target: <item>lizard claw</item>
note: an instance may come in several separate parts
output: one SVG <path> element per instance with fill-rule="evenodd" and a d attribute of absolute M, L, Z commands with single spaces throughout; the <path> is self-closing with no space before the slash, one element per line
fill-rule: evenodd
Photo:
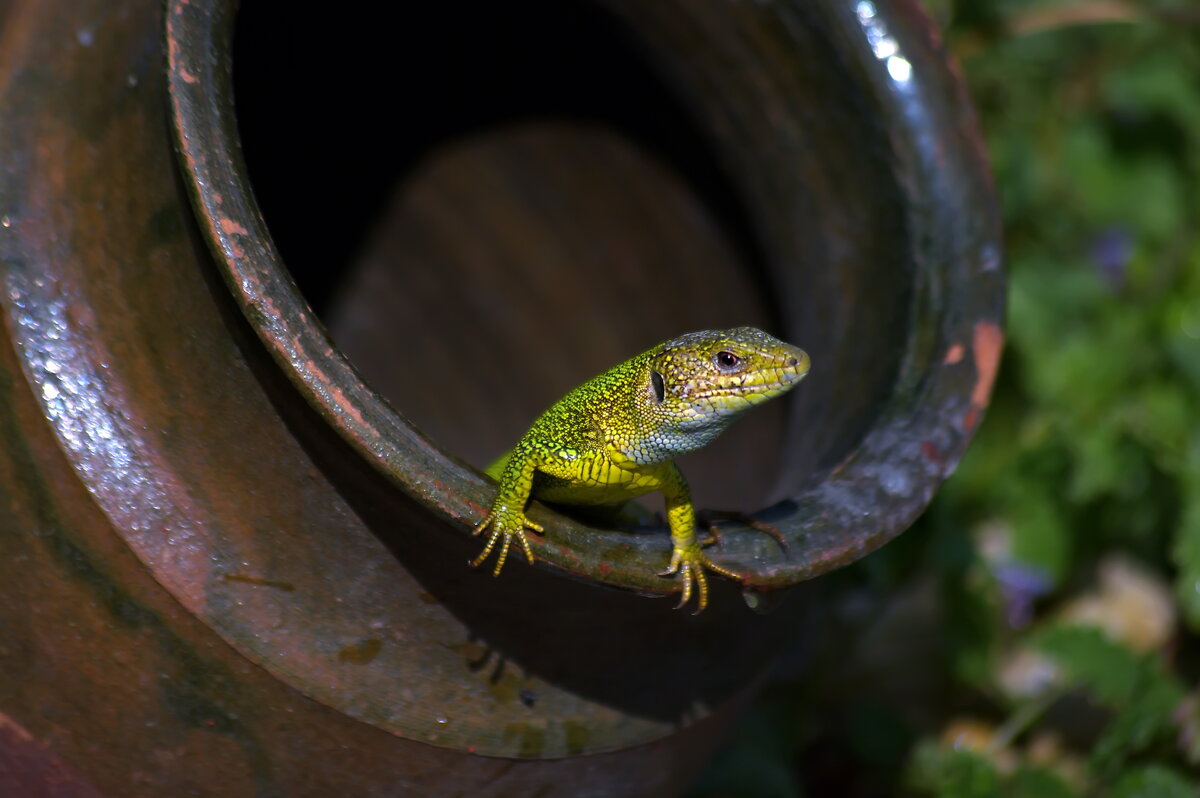
<path fill-rule="evenodd" d="M 721 546 L 721 534 L 718 527 L 718 521 L 735 521 L 743 524 L 755 530 L 772 536 L 784 552 L 788 551 L 788 542 L 784 535 L 775 527 L 767 523 L 754 518 L 748 514 L 740 511 L 734 511 L 705 509 L 701 512 L 707 524 L 709 533 L 711 537 L 705 545 L 714 542 Z"/>
<path fill-rule="evenodd" d="M 708 586 L 706 570 L 710 570 L 736 581 L 742 581 L 742 575 L 713 563 L 703 552 L 698 544 L 685 547 L 674 547 L 668 568 L 658 575 L 666 577 L 676 576 L 680 583 L 680 600 L 674 609 L 682 609 L 696 593 L 697 604 L 693 614 L 698 614 L 706 608 L 708 600 Z"/>
<path fill-rule="evenodd" d="M 472 536 L 482 535 L 490 525 L 492 531 L 482 552 L 469 563 L 471 567 L 476 568 L 486 561 L 498 543 L 502 544 L 493 573 L 498 577 L 506 561 L 513 538 L 517 539 L 529 563 L 532 564 L 536 561 L 529 543 L 525 530 L 528 529 L 539 534 L 544 534 L 544 527 L 529 520 L 521 513 L 506 512 L 502 510 L 489 513 L 473 530 Z"/>

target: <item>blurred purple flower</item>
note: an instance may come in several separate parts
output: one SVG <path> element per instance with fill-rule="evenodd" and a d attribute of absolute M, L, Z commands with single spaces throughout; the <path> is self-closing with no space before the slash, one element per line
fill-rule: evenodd
<path fill-rule="evenodd" d="M 1104 229 L 1093 238 L 1090 247 L 1090 255 L 1098 272 L 1111 289 L 1115 291 L 1123 287 L 1125 281 L 1126 269 L 1133 253 L 1133 241 L 1128 231 L 1122 227 L 1110 227 Z"/>
<path fill-rule="evenodd" d="M 1005 607 L 1006 619 L 1011 628 L 1020 628 L 1028 624 L 1033 614 L 1033 605 L 1036 600 L 1050 591 L 1053 583 L 1044 569 L 1018 562 L 1010 561 L 992 566 L 993 574 L 1000 588 Z"/>

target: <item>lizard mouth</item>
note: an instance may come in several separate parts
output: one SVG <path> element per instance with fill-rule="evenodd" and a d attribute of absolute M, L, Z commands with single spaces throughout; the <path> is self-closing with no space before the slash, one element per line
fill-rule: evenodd
<path fill-rule="evenodd" d="M 712 384 L 705 390 L 692 394 L 697 399 L 727 403 L 730 411 L 740 410 L 778 396 L 794 387 L 807 375 L 811 367 L 810 357 L 802 350 L 795 348 L 794 353 L 774 368 L 759 369 L 738 379 L 732 379 L 728 382 Z"/>
<path fill-rule="evenodd" d="M 765 398 L 776 395 L 793 387 L 807 375 L 811 367 L 811 361 L 807 353 L 798 348 L 792 347 L 793 352 L 776 367 L 758 370 L 745 382 L 729 386 L 727 390 L 734 393 L 742 391 L 749 387 L 753 393 L 762 392 Z"/>

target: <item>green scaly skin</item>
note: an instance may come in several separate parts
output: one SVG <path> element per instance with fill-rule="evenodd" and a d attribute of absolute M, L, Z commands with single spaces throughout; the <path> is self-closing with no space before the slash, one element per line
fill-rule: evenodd
<path fill-rule="evenodd" d="M 500 543 L 494 574 L 499 575 L 514 539 L 531 564 L 534 560 L 525 530 L 544 531 L 524 515 L 529 498 L 568 504 L 606 504 L 624 501 L 655 490 L 663 492 L 673 547 L 670 562 L 663 576 L 678 575 L 681 608 L 696 594 L 698 612 L 706 608 L 708 592 L 706 569 L 739 581 L 743 577 L 708 560 L 696 535 L 696 513 L 687 483 L 672 458 L 704 447 L 751 407 L 790 391 L 809 371 L 811 361 L 805 352 L 752 327 L 694 332 L 660 344 L 574 389 L 540 416 L 512 450 L 486 471 L 501 484 L 489 515 L 474 528 L 476 536 L 492 529 L 485 548 L 470 565 L 479 567 Z"/>

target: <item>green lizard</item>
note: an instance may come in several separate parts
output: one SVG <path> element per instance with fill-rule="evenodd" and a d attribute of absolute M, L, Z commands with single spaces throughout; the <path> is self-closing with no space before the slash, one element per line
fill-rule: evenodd
<path fill-rule="evenodd" d="M 501 485 L 488 515 L 475 527 L 475 536 L 492 528 L 485 549 L 470 565 L 478 568 L 501 542 L 494 574 L 499 575 L 515 537 L 531 564 L 534 560 L 525 529 L 543 533 L 543 528 L 526 517 L 525 510 L 529 497 L 566 504 L 603 504 L 621 502 L 655 490 L 663 492 L 674 551 L 663 576 L 679 575 L 682 608 L 696 592 L 698 613 L 707 605 L 706 569 L 740 581 L 740 575 L 708 560 L 696 535 L 696 513 L 687 483 L 672 458 L 707 445 L 746 410 L 793 388 L 809 371 L 811 361 L 805 352 L 749 326 L 725 330 L 692 332 L 656 346 L 574 389 L 541 415 L 513 449 L 486 469 Z"/>

